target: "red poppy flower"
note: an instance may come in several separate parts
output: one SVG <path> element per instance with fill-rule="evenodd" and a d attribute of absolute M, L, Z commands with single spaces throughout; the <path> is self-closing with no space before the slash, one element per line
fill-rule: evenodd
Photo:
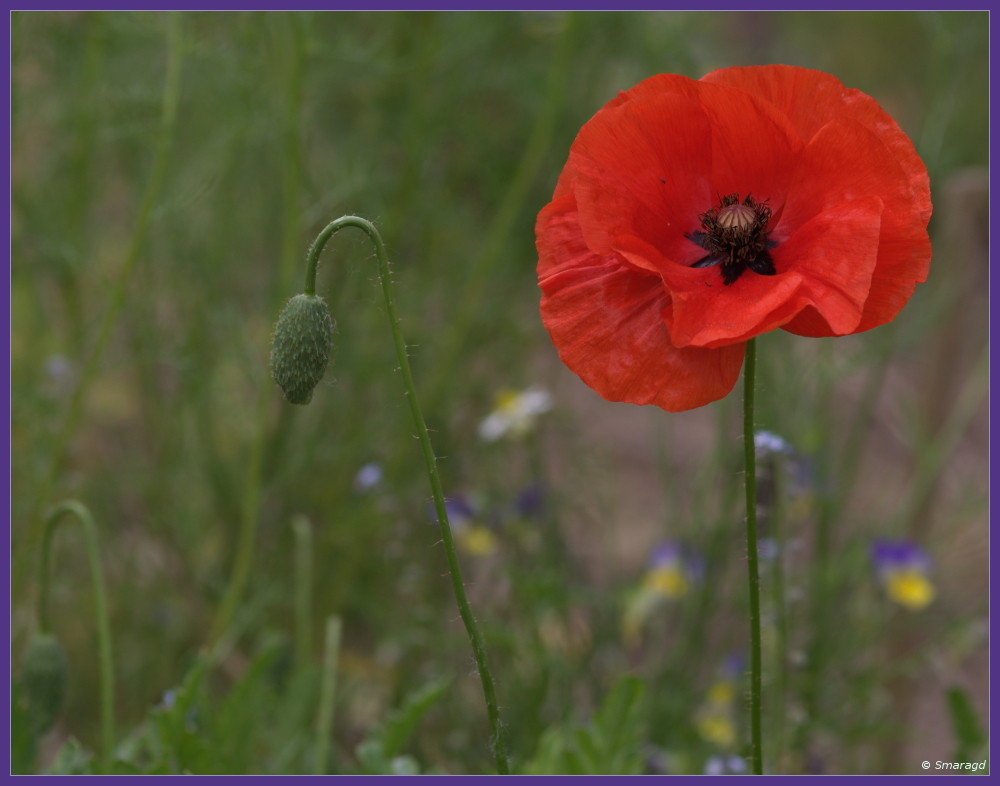
<path fill-rule="evenodd" d="M 787 65 L 719 69 L 697 81 L 677 75 L 657 75 L 618 95 L 583 126 L 573 144 L 550 203 L 538 215 L 536 229 L 542 319 L 564 363 L 603 397 L 678 411 L 694 408 L 726 396 L 739 376 L 746 340 L 777 328 L 808 337 L 840 336 L 864 331 L 892 320 L 928 273 L 931 248 L 926 229 L 932 210 L 927 173 L 911 142 L 889 115 L 870 97 L 821 72 Z"/>

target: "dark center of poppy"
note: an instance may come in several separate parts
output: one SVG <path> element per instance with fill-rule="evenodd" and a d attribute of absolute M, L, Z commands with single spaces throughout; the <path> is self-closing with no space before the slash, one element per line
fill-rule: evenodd
<path fill-rule="evenodd" d="M 749 195 L 741 202 L 738 194 L 732 194 L 722 198 L 719 205 L 699 215 L 701 229 L 688 237 L 707 251 L 707 255 L 692 265 L 699 268 L 719 265 L 724 284 L 729 285 L 738 279 L 746 269 L 761 275 L 774 275 L 776 271 L 768 251 L 774 245 L 768 238 L 768 223 L 772 212 L 766 204 L 755 200 Z"/>

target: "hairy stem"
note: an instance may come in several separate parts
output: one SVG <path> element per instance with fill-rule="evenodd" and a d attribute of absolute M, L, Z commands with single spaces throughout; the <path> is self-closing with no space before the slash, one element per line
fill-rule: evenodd
<path fill-rule="evenodd" d="M 491 744 L 499 774 L 509 774 L 509 767 L 503 730 L 501 725 L 493 678 L 487 662 L 485 644 L 474 617 L 465 591 L 432 445 L 418 400 L 391 286 L 388 256 L 382 238 L 374 225 L 365 219 L 355 216 L 344 216 L 332 222 L 322 230 L 310 248 L 307 257 L 307 268 L 304 291 L 308 295 L 315 295 L 317 266 L 320 253 L 331 236 L 344 227 L 355 227 L 365 232 L 375 247 L 380 280 L 405 393 L 424 458 L 443 544 L 445 549 L 451 580 L 460 615 L 468 634 L 481 681 L 491 730 Z"/>
<path fill-rule="evenodd" d="M 747 551 L 750 636 L 750 717 L 752 770 L 754 774 L 763 774 L 761 731 L 761 632 L 760 607 L 760 582 L 758 562 L 758 542 L 756 512 L 756 457 L 754 439 L 754 396 L 756 365 L 756 348 L 755 339 L 750 339 L 747 343 L 744 366 L 744 442 Z"/>

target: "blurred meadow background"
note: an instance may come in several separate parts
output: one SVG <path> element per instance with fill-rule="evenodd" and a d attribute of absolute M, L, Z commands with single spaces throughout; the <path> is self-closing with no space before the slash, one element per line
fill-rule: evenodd
<path fill-rule="evenodd" d="M 283 301 L 301 289 L 306 248 L 326 222 L 352 212 L 377 222 L 388 246 L 405 337 L 452 513 L 467 588 L 485 638 L 516 773 L 736 773 L 745 767 L 747 633 L 739 394 L 683 415 L 602 401 L 560 364 L 538 317 L 533 226 L 581 124 L 618 92 L 659 71 L 698 77 L 719 66 L 783 63 L 819 68 L 875 97 L 911 136 L 930 171 L 934 205 L 932 274 L 893 324 L 838 340 L 807 340 L 779 331 L 759 339 L 758 402 L 764 609 L 765 767 L 775 773 L 914 773 L 922 760 L 984 760 L 987 722 L 987 14 L 977 12 L 297 13 L 13 13 L 12 18 L 12 747 L 14 772 L 299 773 L 490 773 L 492 762 L 480 686 L 451 590 L 367 238 L 352 229 L 338 234 L 325 250 L 317 284 L 337 321 L 333 364 L 309 407 L 289 407 L 269 377 L 271 326 Z M 92 515 L 107 604 L 95 592 L 85 531 L 68 513 L 47 542 L 46 513 L 68 499 Z M 34 661 L 24 655 L 40 630 L 41 554 L 51 545 L 45 626 L 66 656 Z M 513 422 L 511 392 L 528 390 L 536 408 Z M 105 604 L 112 650 L 101 650 L 101 607 Z"/>

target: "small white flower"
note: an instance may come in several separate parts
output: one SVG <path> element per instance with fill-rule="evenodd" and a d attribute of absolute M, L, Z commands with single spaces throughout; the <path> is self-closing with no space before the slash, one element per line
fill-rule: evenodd
<path fill-rule="evenodd" d="M 551 394 L 541 388 L 531 387 L 522 391 L 504 391 L 498 396 L 495 408 L 479 425 L 479 436 L 486 441 L 495 441 L 506 435 L 521 436 L 529 432 L 538 416 L 550 410 L 552 406 Z"/>

